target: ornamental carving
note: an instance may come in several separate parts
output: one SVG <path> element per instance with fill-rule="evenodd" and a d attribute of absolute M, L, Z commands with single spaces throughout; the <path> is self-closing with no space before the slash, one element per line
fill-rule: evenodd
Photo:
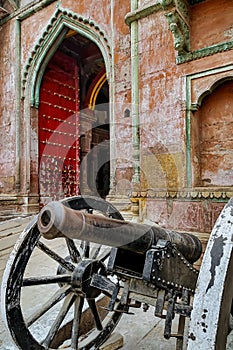
<path fill-rule="evenodd" d="M 210 46 L 199 49 L 194 51 L 190 51 L 190 35 L 189 31 L 190 19 L 190 6 L 203 2 L 205 0 L 154 0 L 151 4 L 131 12 L 126 15 L 125 20 L 126 24 L 130 26 L 132 22 L 137 21 L 150 15 L 156 12 L 161 10 L 166 11 L 165 15 L 167 18 L 169 24 L 169 28 L 173 34 L 174 40 L 174 47 L 178 54 L 176 58 L 176 63 L 179 64 L 199 59 L 219 53 L 231 50 L 233 49 L 233 41 L 228 41 Z"/>
<path fill-rule="evenodd" d="M 216 200 L 226 202 L 232 197 L 233 197 L 233 190 L 227 189 L 224 191 L 216 189 L 209 190 L 205 190 L 203 187 L 203 190 L 197 190 L 193 189 L 180 191 L 161 191 L 154 189 L 148 189 L 144 191 L 132 192 L 132 198 L 146 198 L 169 199 L 183 199 L 204 200 L 208 199 L 216 201 Z"/>
<path fill-rule="evenodd" d="M 101 29 L 97 23 L 89 18 L 84 17 L 66 9 L 62 8 L 58 8 L 46 28 L 42 36 L 37 43 L 32 51 L 25 68 L 23 73 L 22 82 L 22 97 L 25 98 L 25 92 L 26 84 L 29 74 L 29 72 L 35 70 L 35 67 L 32 67 L 35 62 L 39 62 L 43 60 L 42 53 L 48 50 L 51 41 L 55 42 L 63 30 L 67 27 L 67 31 L 70 26 L 78 31 L 87 33 L 93 36 L 93 41 L 96 40 L 98 46 L 101 44 L 105 49 L 109 57 L 111 56 L 110 40 L 107 36 L 105 32 Z M 37 106 L 38 102 L 32 95 L 31 100 L 31 106 Z"/>
<path fill-rule="evenodd" d="M 178 54 L 179 55 L 183 55 L 189 52 L 189 16 L 190 18 L 189 11 L 189 4 L 184 0 L 174 0 L 172 1 L 161 1 L 161 5 L 164 10 L 169 11 L 164 14 L 167 18 L 169 24 L 169 28 L 173 35 L 174 41 L 174 47 Z"/>
<path fill-rule="evenodd" d="M 177 50 L 179 55 L 186 54 L 189 50 L 189 29 L 187 25 L 177 11 L 176 10 L 165 14 L 167 18 L 169 24 L 169 28 L 173 35 L 174 39 L 174 46 L 175 50 Z"/>

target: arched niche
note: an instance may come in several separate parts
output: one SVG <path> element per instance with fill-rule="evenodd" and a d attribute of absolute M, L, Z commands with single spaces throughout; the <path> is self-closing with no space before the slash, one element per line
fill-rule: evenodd
<path fill-rule="evenodd" d="M 233 159 L 233 138 L 232 140 L 233 124 L 232 112 L 233 108 L 233 77 L 229 77 L 216 82 L 198 98 L 198 107 L 193 113 L 191 120 L 191 159 L 193 175 L 193 185 L 197 187 L 231 187 L 233 183 L 233 173 L 232 169 Z"/>

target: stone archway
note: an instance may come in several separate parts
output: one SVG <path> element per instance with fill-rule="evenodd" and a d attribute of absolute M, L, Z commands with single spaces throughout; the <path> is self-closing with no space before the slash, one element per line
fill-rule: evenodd
<path fill-rule="evenodd" d="M 91 131 L 98 125 L 98 114 L 95 110 L 85 109 L 83 112 L 84 104 L 88 90 L 92 82 L 101 70 L 105 69 L 105 82 L 100 88 L 95 96 L 95 104 L 102 103 L 108 103 L 112 96 L 109 96 L 109 84 L 111 84 L 110 53 L 111 51 L 108 38 L 96 23 L 75 14 L 59 9 L 51 21 L 53 30 L 50 24 L 30 57 L 24 73 L 23 94 L 25 98 L 24 105 L 25 119 L 31 120 L 31 124 L 36 125 L 40 107 L 41 89 L 44 75 L 49 63 L 53 61 L 54 54 L 61 51 L 65 55 L 77 61 L 77 65 L 79 73 L 79 80 L 77 104 L 75 114 L 79 113 L 78 121 L 76 117 L 76 135 L 78 128 L 80 133 L 78 144 L 76 141 L 76 154 L 78 163 L 80 155 L 80 162 L 90 150 L 92 146 L 92 138 Z M 27 143 L 28 168 L 26 172 L 27 188 L 35 193 L 41 191 L 37 184 L 40 180 L 38 174 L 40 171 L 40 163 L 36 164 L 35 157 L 37 147 L 33 146 L 37 139 L 39 144 L 40 132 L 36 136 L 31 134 L 31 130 L 27 127 L 27 134 L 31 141 Z M 75 187 L 74 191 L 65 191 L 68 195 L 77 194 L 80 190 L 79 186 L 72 186 Z M 109 119 L 112 120 L 111 111 L 107 110 L 107 114 L 108 122 L 107 139 L 109 139 Z M 77 168 L 74 182 L 78 185 L 79 177 Z M 82 186 L 86 193 L 90 193 L 92 190 L 86 186 Z M 59 106 L 59 111 L 68 106 L 52 103 Z M 38 160 L 41 160 L 40 150 L 38 147 Z M 60 177 L 64 178 L 62 172 L 60 172 Z M 58 193 L 57 190 L 55 189 L 54 193 Z M 65 117 L 71 117 L 70 114 Z"/>

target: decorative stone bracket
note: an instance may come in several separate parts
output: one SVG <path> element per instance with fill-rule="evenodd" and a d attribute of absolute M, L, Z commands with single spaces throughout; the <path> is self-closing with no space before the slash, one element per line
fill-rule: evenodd
<path fill-rule="evenodd" d="M 130 26 L 132 22 L 133 22 L 146 17 L 155 12 L 163 10 L 168 21 L 169 27 L 173 35 L 174 39 L 174 48 L 178 53 L 178 57 L 189 54 L 189 49 L 190 45 L 189 42 L 190 36 L 189 31 L 190 7 L 189 3 L 185 0 L 155 0 L 153 3 L 147 6 L 137 9 L 126 15 L 125 20 L 126 24 Z"/>
<path fill-rule="evenodd" d="M 161 10 L 165 11 L 165 15 L 167 18 L 169 26 L 174 38 L 174 47 L 178 54 L 176 58 L 176 63 L 180 64 L 205 57 L 233 49 L 233 40 L 226 42 L 221 43 L 202 48 L 194 51 L 190 51 L 190 6 L 205 0 L 153 0 L 150 4 L 143 7 L 139 8 L 129 13 L 125 16 L 125 20 L 126 24 L 130 26 L 132 22 L 137 21 L 150 15 L 156 12 Z"/>
<path fill-rule="evenodd" d="M 189 4 L 184 0 L 161 0 L 161 6 L 165 11 L 169 10 L 164 14 L 167 18 L 169 24 L 169 28 L 173 35 L 174 39 L 174 47 L 178 54 L 182 55 L 189 52 L 189 41 L 190 37 L 189 32 Z"/>

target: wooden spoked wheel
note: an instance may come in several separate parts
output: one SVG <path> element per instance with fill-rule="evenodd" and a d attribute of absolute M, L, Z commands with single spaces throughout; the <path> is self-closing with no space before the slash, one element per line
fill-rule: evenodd
<path fill-rule="evenodd" d="M 5 320 L 12 337 L 18 348 L 34 350 L 67 348 L 72 349 L 97 349 L 108 338 L 118 322 L 122 313 L 122 306 L 119 301 L 113 312 L 106 310 L 111 299 L 110 295 L 90 285 L 92 274 L 101 274 L 113 280 L 114 276 L 109 277 L 106 268 L 107 261 L 111 248 L 87 242 L 82 242 L 65 238 L 60 238 L 49 241 L 42 238 L 37 226 L 37 216 L 24 231 L 15 246 L 7 264 L 3 279 L 2 301 Z M 62 201 L 64 205 L 76 210 L 82 210 L 97 213 L 114 218 L 124 220 L 116 208 L 103 200 L 86 196 L 82 197 L 76 196 Z"/>

